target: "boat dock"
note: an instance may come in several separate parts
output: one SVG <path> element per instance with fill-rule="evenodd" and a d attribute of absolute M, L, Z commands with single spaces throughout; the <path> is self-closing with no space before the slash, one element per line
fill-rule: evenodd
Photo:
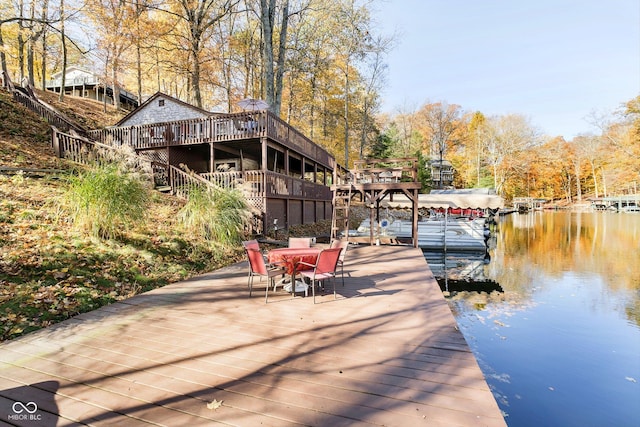
<path fill-rule="evenodd" d="M 354 246 L 348 250 L 345 262 L 345 287 L 337 278 L 338 300 L 331 294 L 321 296 L 315 305 L 311 297 L 293 297 L 281 291 L 270 293 L 267 305 L 264 300 L 264 281 L 254 284 L 254 297 L 248 298 L 247 280 L 248 264 L 243 262 L 124 300 L 0 345 L 0 425 L 37 426 L 106 425 L 145 426 L 205 426 L 217 424 L 233 426 L 475 426 L 506 427 L 504 418 L 420 250 L 409 246 Z"/>

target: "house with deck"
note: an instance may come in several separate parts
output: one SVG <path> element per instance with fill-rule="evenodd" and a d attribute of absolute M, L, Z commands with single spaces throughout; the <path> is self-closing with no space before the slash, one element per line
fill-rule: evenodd
<path fill-rule="evenodd" d="M 52 91 L 58 93 L 62 91 L 67 95 L 91 99 L 110 104 L 114 104 L 113 100 L 114 94 L 114 89 L 112 85 L 106 83 L 102 77 L 92 72 L 79 67 L 72 66 L 66 69 L 64 88 L 62 82 L 62 72 L 58 72 L 52 75 L 52 79 L 46 82 L 46 90 Z M 118 86 L 119 92 L 120 107 L 130 110 L 134 109 L 139 105 L 137 96 Z"/>
<path fill-rule="evenodd" d="M 260 213 L 254 220 L 254 232 L 263 233 L 277 224 L 279 228 L 311 223 L 332 218 L 332 178 L 336 163 L 335 158 L 326 150 L 268 110 L 247 111 L 227 114 L 206 112 L 162 93 L 157 93 L 113 127 L 89 132 L 89 139 L 111 146 L 129 145 L 139 154 L 152 162 L 157 182 L 166 185 L 178 193 L 186 171 L 193 179 L 205 180 L 224 187 L 237 186 L 243 190 L 252 206 Z"/>

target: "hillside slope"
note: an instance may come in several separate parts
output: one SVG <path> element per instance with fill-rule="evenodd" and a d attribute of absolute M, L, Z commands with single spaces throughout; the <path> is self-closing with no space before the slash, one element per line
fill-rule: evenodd
<path fill-rule="evenodd" d="M 60 111 L 72 120 L 87 130 L 98 129 L 114 125 L 129 112 L 125 110 L 114 110 L 112 106 L 107 105 L 105 110 L 105 105 L 99 101 L 83 98 L 74 97 L 66 95 L 64 102 L 60 102 L 58 94 L 48 91 L 35 90 L 36 95 L 42 100 Z"/>
<path fill-rule="evenodd" d="M 60 163 L 55 157 L 51 144 L 51 131 L 49 125 L 37 115 L 26 108 L 14 102 L 12 98 L 7 92 L 0 90 L 0 166 L 26 168 L 58 168 Z"/>
<path fill-rule="evenodd" d="M 13 101 L 12 97 L 4 90 L 0 90 L 0 167 L 35 168 L 65 168 L 66 162 L 56 158 L 51 145 L 51 130 L 49 125 L 35 113 Z M 69 96 L 65 97 L 65 102 L 60 102 L 56 93 L 35 90 L 37 96 L 81 126 L 87 129 L 95 129 L 113 125 L 123 117 L 128 112 L 109 109 L 106 113 L 102 104 L 98 102 Z"/>

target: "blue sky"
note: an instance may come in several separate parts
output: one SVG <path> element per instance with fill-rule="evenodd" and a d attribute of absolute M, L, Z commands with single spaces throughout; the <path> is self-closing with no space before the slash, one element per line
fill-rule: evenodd
<path fill-rule="evenodd" d="M 385 34 L 397 33 L 397 45 L 388 57 L 388 78 L 383 94 L 383 112 L 414 111 L 425 103 L 443 101 L 461 106 L 464 111 L 480 111 L 486 115 L 522 114 L 543 133 L 552 136 L 563 136 L 568 140 L 579 134 L 596 131 L 585 119 L 591 112 L 611 112 L 627 101 L 640 94 L 640 0 L 382 0 L 377 3 L 378 12 L 374 17 Z"/>

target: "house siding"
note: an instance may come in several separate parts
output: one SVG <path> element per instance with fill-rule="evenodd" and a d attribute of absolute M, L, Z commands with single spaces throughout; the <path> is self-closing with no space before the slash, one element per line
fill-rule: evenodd
<path fill-rule="evenodd" d="M 139 110 L 129 118 L 118 125 L 121 126 L 130 126 L 174 121 L 179 120 L 184 120 L 202 118 L 207 117 L 207 115 L 183 104 L 175 102 L 171 99 L 160 96 Z M 160 106 L 160 101 L 164 101 L 164 105 Z"/>

